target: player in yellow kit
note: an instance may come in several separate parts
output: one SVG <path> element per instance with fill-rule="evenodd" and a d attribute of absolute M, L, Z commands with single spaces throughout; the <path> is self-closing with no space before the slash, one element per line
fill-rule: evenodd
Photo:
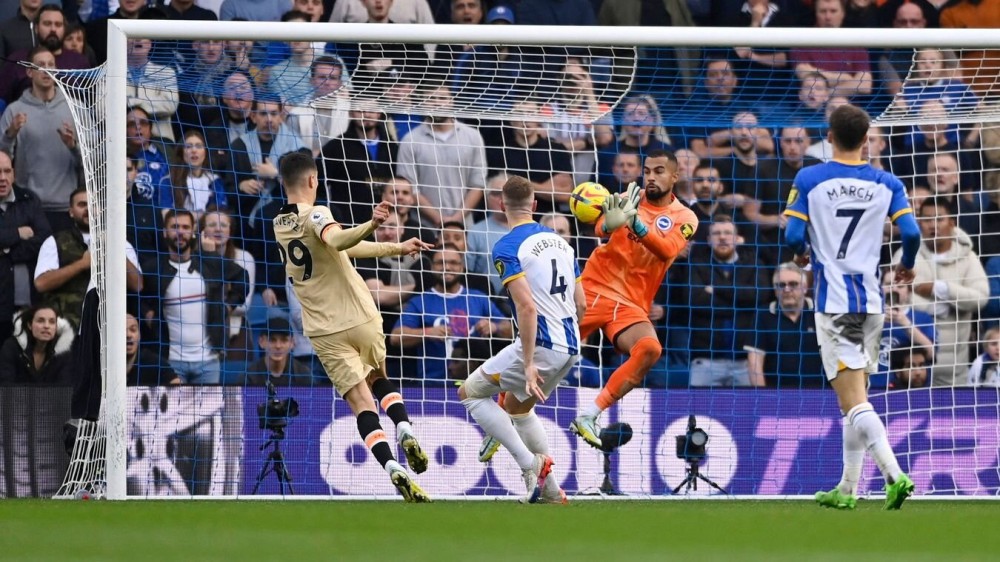
<path fill-rule="evenodd" d="M 272 221 L 281 256 L 294 291 L 302 307 L 303 327 L 329 377 L 356 417 L 359 432 L 368 448 L 390 476 L 392 483 L 407 502 L 426 502 L 431 500 L 395 459 L 375 409 L 376 396 L 397 426 L 397 437 L 413 470 L 418 473 L 426 471 L 427 459 L 413 436 L 400 393 L 394 384 L 386 378 L 384 363 L 386 352 L 381 317 L 365 283 L 353 266 L 349 258 L 412 254 L 431 247 L 415 238 L 399 244 L 369 242 L 364 240 L 389 217 L 390 205 L 384 202 L 375 207 L 371 221 L 352 228 L 342 229 L 326 206 L 314 206 L 319 183 L 317 169 L 311 154 L 289 153 L 281 159 L 280 172 L 288 202 Z"/>

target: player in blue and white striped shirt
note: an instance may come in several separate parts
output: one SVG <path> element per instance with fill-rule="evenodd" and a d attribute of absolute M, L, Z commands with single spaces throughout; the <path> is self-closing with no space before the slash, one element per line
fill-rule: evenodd
<path fill-rule="evenodd" d="M 532 221 L 535 204 L 532 184 L 523 177 L 512 176 L 503 187 L 503 207 L 512 230 L 497 242 L 493 251 L 494 265 L 513 302 L 519 335 L 514 341 L 470 375 L 458 392 L 463 404 L 481 427 L 508 449 L 522 470 L 528 494 L 528 501 L 562 502 L 565 497 L 554 478 L 548 478 L 553 462 L 549 456 L 547 438 L 540 420 L 532 410 L 537 400 L 544 401 L 579 359 L 579 322 L 586 308 L 573 248 L 552 230 Z M 506 391 L 505 411 L 491 397 Z"/>
<path fill-rule="evenodd" d="M 867 145 L 870 117 L 863 109 L 845 104 L 830 115 L 829 139 L 833 146 L 833 161 L 804 168 L 797 174 L 784 215 L 789 218 L 785 233 L 787 243 L 797 254 L 796 261 L 803 265 L 811 259 L 814 277 L 817 337 L 826 374 L 836 392 L 843 414 L 844 472 L 839 486 L 828 492 L 817 492 L 816 501 L 827 508 L 854 509 L 856 501 L 856 490 L 866 450 L 870 451 L 886 480 L 886 509 L 897 509 L 913 492 L 914 484 L 901 470 L 889 443 L 885 428 L 867 398 L 867 375 L 875 369 L 884 313 L 879 270 L 883 227 L 886 216 L 898 225 L 903 241 L 902 260 L 895 268 L 895 283 L 912 283 L 915 258 L 920 246 L 920 232 L 908 203 L 902 182 L 890 173 L 875 169 L 862 159 L 863 148 Z"/>
<path fill-rule="evenodd" d="M 509 289 L 512 281 L 524 277 L 531 290 L 537 312 L 537 346 L 573 355 L 579 354 L 580 338 L 576 304 L 576 283 L 581 275 L 572 246 L 550 228 L 531 221 L 516 226 L 497 242 L 493 250 L 493 262 L 503 284 Z"/>

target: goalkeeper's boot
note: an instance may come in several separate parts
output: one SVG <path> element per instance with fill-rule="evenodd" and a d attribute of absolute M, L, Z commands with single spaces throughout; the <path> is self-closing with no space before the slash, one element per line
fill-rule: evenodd
<path fill-rule="evenodd" d="M 853 510 L 856 506 L 857 498 L 852 495 L 842 493 L 837 487 L 832 490 L 827 492 L 821 491 L 815 493 L 815 500 L 820 506 L 843 510 Z"/>
<path fill-rule="evenodd" d="M 479 461 L 483 463 L 489 462 L 501 446 L 500 442 L 491 435 L 486 435 L 482 441 L 479 450 Z"/>
<path fill-rule="evenodd" d="M 542 489 L 542 492 L 538 503 L 553 504 L 568 504 L 568 500 L 564 491 L 563 491 L 554 477 L 550 477 L 546 481 Z"/>
<path fill-rule="evenodd" d="M 580 436 L 585 442 L 593 447 L 600 449 L 602 446 L 598 430 L 596 424 L 596 416 L 581 415 L 577 416 L 571 424 L 570 430 Z"/>
<path fill-rule="evenodd" d="M 904 501 L 914 493 L 915 486 L 911 479 L 903 473 L 894 483 L 885 485 L 886 499 L 882 510 L 899 510 Z"/>
<path fill-rule="evenodd" d="M 420 474 L 427 470 L 429 460 L 427 455 L 423 451 L 414 435 L 410 433 L 406 433 L 401 435 L 399 442 L 403 450 L 408 465 L 415 473 Z"/>
<path fill-rule="evenodd" d="M 413 503 L 428 503 L 432 500 L 417 483 L 413 481 L 403 468 L 397 462 L 391 465 L 387 465 L 392 483 L 406 502 Z"/>
<path fill-rule="evenodd" d="M 540 498 L 546 482 L 552 470 L 553 462 L 552 458 L 547 455 L 541 454 L 535 454 L 532 469 L 522 470 L 522 476 L 525 482 L 527 494 L 527 503 L 537 503 Z"/>

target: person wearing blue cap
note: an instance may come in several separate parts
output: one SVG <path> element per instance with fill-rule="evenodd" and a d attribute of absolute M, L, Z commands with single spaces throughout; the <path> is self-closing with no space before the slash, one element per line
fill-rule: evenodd
<path fill-rule="evenodd" d="M 454 63 L 451 86 L 458 106 L 468 104 L 485 109 L 509 109 L 516 100 L 535 91 L 540 80 L 545 63 L 540 48 L 523 46 L 513 48 L 506 45 L 476 45 L 457 56 Z M 497 5 L 488 11 L 484 23 L 511 25 L 516 21 L 514 9 L 505 5 Z M 518 94 L 511 98 L 512 93 Z"/>
<path fill-rule="evenodd" d="M 497 23 L 506 24 L 515 24 L 515 19 L 513 11 L 510 7 L 503 5 L 497 5 L 489 11 L 485 20 L 487 24 L 493 24 Z"/>

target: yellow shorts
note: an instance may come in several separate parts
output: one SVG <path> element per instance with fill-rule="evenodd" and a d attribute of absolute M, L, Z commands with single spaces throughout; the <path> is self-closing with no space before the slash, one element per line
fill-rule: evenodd
<path fill-rule="evenodd" d="M 366 323 L 340 332 L 318 336 L 311 336 L 310 340 L 321 363 L 340 396 L 344 396 L 348 391 L 360 382 L 364 382 L 370 372 L 378 367 L 386 358 L 385 338 L 381 318 L 376 317 Z"/>

